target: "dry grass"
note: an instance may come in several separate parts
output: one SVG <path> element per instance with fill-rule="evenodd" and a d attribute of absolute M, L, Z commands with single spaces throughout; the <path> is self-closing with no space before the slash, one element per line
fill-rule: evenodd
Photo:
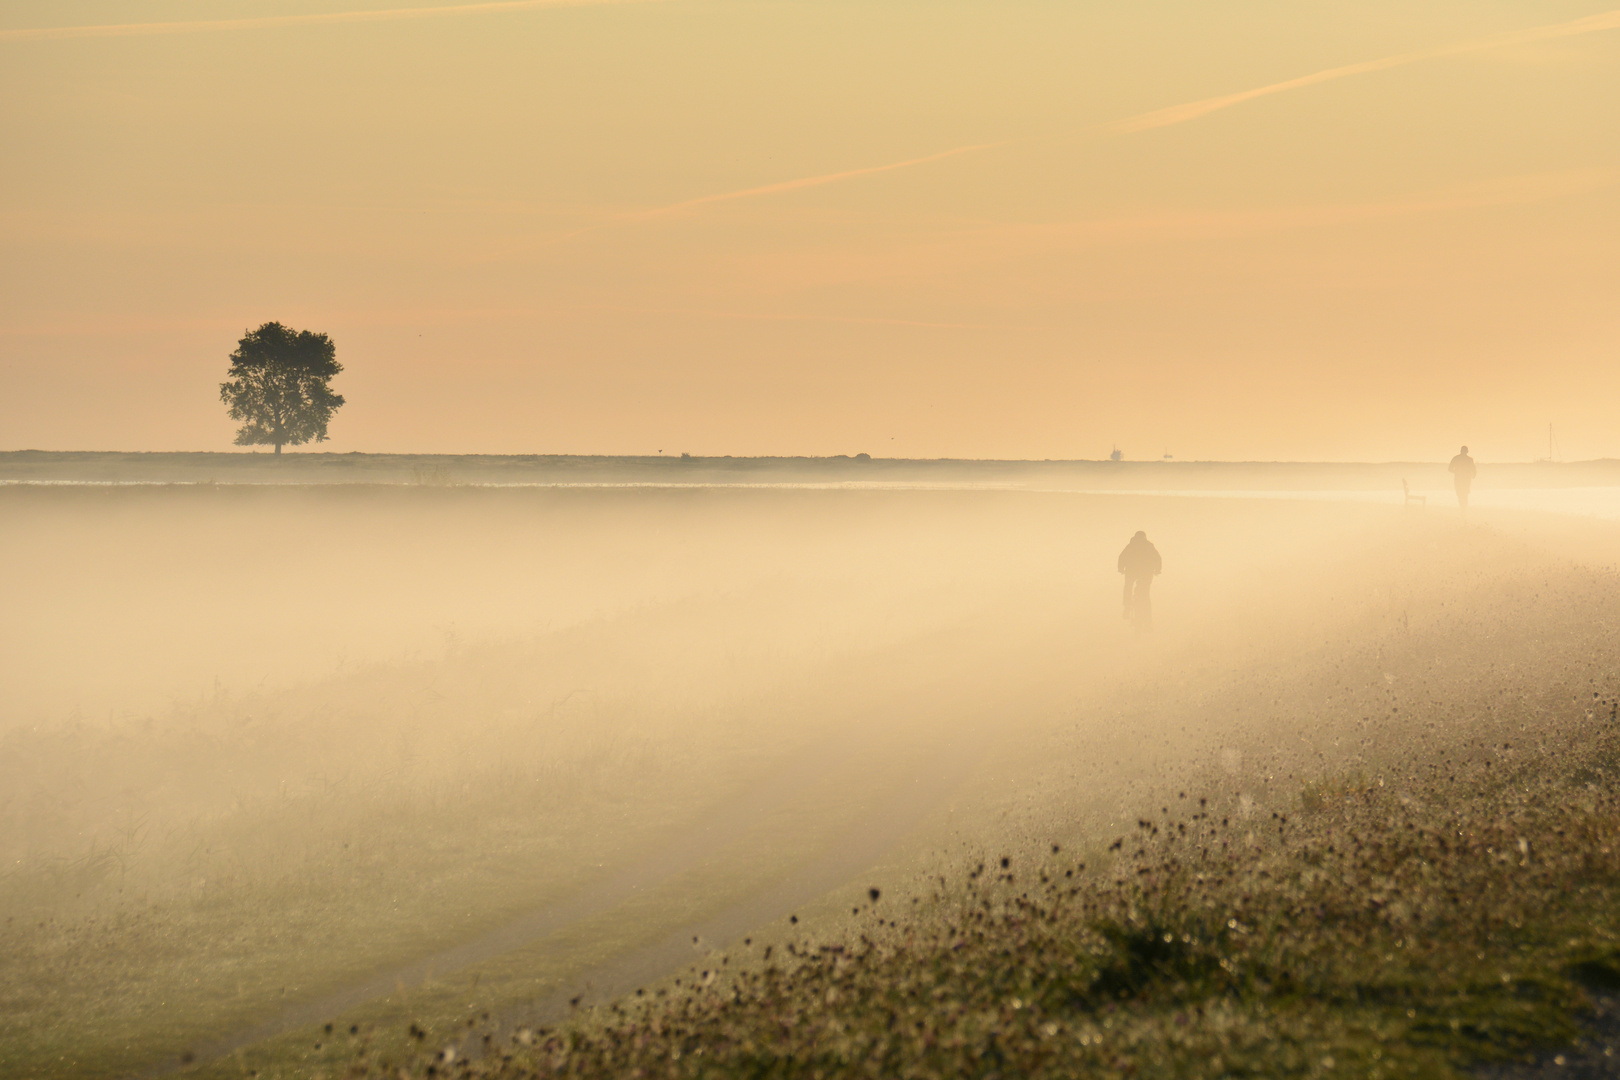
<path fill-rule="evenodd" d="M 795 940 L 767 955 L 740 956 L 738 976 L 677 984 L 551 1032 L 526 1033 L 489 1057 L 447 1065 L 424 1056 L 405 1062 L 404 1075 L 547 1076 L 1321 1076 L 1452 1077 L 1476 1062 L 1509 1058 L 1576 1038 L 1585 982 L 1620 980 L 1620 826 L 1620 735 L 1612 696 L 1593 720 L 1572 708 L 1515 753 L 1496 745 L 1467 765 L 1402 791 L 1341 776 L 1312 785 L 1300 813 L 1275 815 L 1258 838 L 1232 805 L 1190 801 L 1170 815 L 1142 821 L 1117 849 L 1052 853 L 1038 863 L 993 860 L 946 880 L 914 908 L 901 897 L 872 897 L 860 913 L 860 928 L 837 940 Z M 352 1062 L 354 1075 L 401 1075 L 361 1046 Z M 429 1048 L 477 1042 L 422 1029 Z"/>
<path fill-rule="evenodd" d="M 924 860 L 915 847 L 882 879 L 884 897 L 806 937 L 806 923 L 760 937 L 697 996 L 673 985 L 631 1033 L 611 1011 L 545 1038 L 575 1040 L 565 1063 L 541 1039 L 521 1048 L 534 1069 L 691 1071 L 944 1073 L 1112 1067 L 1087 1032 L 1129 1033 L 1138 1070 L 1196 1074 L 1212 1039 L 1254 1043 L 1233 1061 L 1267 1075 L 1283 1069 L 1261 1044 L 1278 1031 L 1307 1049 L 1407 1030 L 1408 1017 L 1319 988 L 1370 986 L 1370 974 L 1333 968 L 1332 951 L 1380 947 L 1405 963 L 1408 937 L 1368 916 L 1264 950 L 1208 912 L 1242 902 L 1273 933 L 1295 907 L 1327 902 L 1340 862 L 1300 862 L 1317 829 L 1356 830 L 1365 847 L 1395 851 L 1387 819 L 1455 801 L 1463 828 L 1484 834 L 1495 795 L 1476 778 L 1434 769 L 1396 794 L 1375 785 L 1402 749 L 1444 762 L 1446 747 L 1488 731 L 1521 753 L 1518 724 L 1549 728 L 1612 652 L 1613 594 L 1490 535 L 1413 517 L 1384 521 L 1313 508 L 1268 508 L 1214 519 L 1227 530 L 1187 556 L 1197 608 L 1174 610 L 1154 648 L 1100 647 L 1114 623 L 1075 632 L 1068 552 L 1053 547 L 1024 569 L 1003 556 L 1032 528 L 1056 535 L 1079 511 L 1043 505 L 990 541 L 911 523 L 889 537 L 890 553 L 832 591 L 821 579 L 752 580 L 746 593 L 695 597 L 512 643 L 453 647 L 442 661 L 378 664 L 296 689 L 220 696 L 147 721 L 16 731 L 0 756 L 0 915 L 0 1073 L 36 1076 L 121 1076 L 487 931 L 639 861 L 734 795 L 843 729 L 884 730 L 891 742 L 947 740 L 952 725 L 990 730 L 1005 744 L 960 797 L 959 834 L 1012 857 L 1013 882 L 952 872 L 914 897 L 899 886 Z M 431 1049 L 510 1045 L 491 1017 L 762 887 L 868 810 L 885 773 L 832 776 L 818 798 L 837 811 L 761 821 L 726 857 L 529 948 L 415 985 L 200 1070 L 209 1076 L 307 1076 L 401 1064 L 426 1072 L 412 1025 Z M 1167 841 L 1167 822 L 1212 829 L 1210 820 L 1141 811 L 1160 837 L 1109 855 L 1110 819 L 1172 781 L 1246 814 L 1239 789 L 1292 818 L 1283 846 L 1247 818 L 1195 853 Z M 1341 523 L 1347 528 L 1327 567 L 1275 569 L 1293 529 Z M 952 556 L 911 579 L 891 573 L 922 535 Z M 1269 742 L 1294 748 L 1275 785 L 1246 787 Z M 1049 1045 L 1057 1023 L 1065 1056 L 1008 1057 L 1018 1031 Z M 1054 838 L 1090 868 L 1073 879 L 1031 845 Z M 1567 1016 L 1568 979 L 1534 1013 Z M 843 654 L 827 644 L 854 618 L 860 647 Z M 1161 956 L 1142 928 L 1189 939 Z M 1467 863 L 1430 865 L 1475 888 Z M 1013 568 L 959 583 L 961 567 Z M 967 625 L 951 640 L 930 637 L 956 618 Z M 1371 883 L 1341 885 L 1353 909 Z M 1136 504 L 1101 504 L 1109 514 L 1137 514 Z M 1478 658 L 1502 662 L 1479 680 Z"/>
<path fill-rule="evenodd" d="M 979 790 L 991 809 L 973 834 L 992 854 L 927 882 L 889 868 L 879 897 L 849 897 L 842 922 L 783 926 L 635 997 L 588 1012 L 553 1030 L 512 1034 L 478 1016 L 420 1016 L 412 1028 L 365 1033 L 319 1066 L 364 1075 L 603 1076 L 1322 1076 L 1449 1077 L 1577 1038 L 1588 985 L 1620 981 L 1620 672 L 1613 574 L 1530 562 L 1485 578 L 1474 565 L 1471 590 L 1448 585 L 1354 647 L 1330 639 L 1311 664 L 1287 655 L 1274 667 L 1233 672 L 1225 690 L 1195 670 L 1142 697 L 1142 715 L 1124 713 L 1116 748 L 1089 731 L 1041 745 L 1010 793 Z M 1155 713 L 1204 771 L 1171 770 L 1125 828 L 1107 827 L 1120 806 L 1089 806 L 1071 766 L 1078 758 L 1140 749 L 1139 729 Z M 1199 746 L 1202 717 L 1245 716 L 1241 755 Z M 1036 834 L 1062 841 L 1034 851 Z"/>

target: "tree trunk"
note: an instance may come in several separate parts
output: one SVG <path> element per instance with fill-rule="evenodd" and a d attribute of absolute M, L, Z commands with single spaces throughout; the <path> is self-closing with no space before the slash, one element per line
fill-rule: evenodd
<path fill-rule="evenodd" d="M 279 456 L 282 452 L 282 444 L 278 442 L 274 444 L 274 453 Z"/>

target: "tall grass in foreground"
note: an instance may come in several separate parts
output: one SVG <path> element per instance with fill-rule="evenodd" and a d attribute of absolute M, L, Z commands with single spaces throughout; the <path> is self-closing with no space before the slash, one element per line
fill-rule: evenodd
<path fill-rule="evenodd" d="M 351 1075 L 738 1077 L 1292 1076 L 1451 1077 L 1481 1061 L 1509 1059 L 1577 1038 L 1587 986 L 1620 984 L 1620 732 L 1614 699 L 1573 705 L 1519 745 L 1477 746 L 1462 760 L 1419 770 L 1402 787 L 1331 775 L 1306 788 L 1296 812 L 1240 822 L 1236 805 L 1189 799 L 1098 851 L 1053 851 L 1037 864 L 992 858 L 914 898 L 872 893 L 847 936 L 744 949 L 734 966 L 713 967 L 550 1031 L 524 1032 L 475 1060 L 480 1025 L 435 1032 L 412 1026 L 425 1051 L 412 1061 L 384 1061 L 357 1037 Z"/>

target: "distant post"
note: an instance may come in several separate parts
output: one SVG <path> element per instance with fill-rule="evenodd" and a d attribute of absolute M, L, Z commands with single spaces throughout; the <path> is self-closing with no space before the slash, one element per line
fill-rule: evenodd
<path fill-rule="evenodd" d="M 335 346 L 327 334 L 293 330 L 277 322 L 268 322 L 244 335 L 231 355 L 227 380 L 220 385 L 220 399 L 227 405 L 229 418 L 243 422 L 235 437 L 235 445 L 273 445 L 278 456 L 283 445 L 325 441 L 331 415 L 345 403 L 343 396 L 333 393 L 327 383 L 344 368 L 335 360 Z"/>

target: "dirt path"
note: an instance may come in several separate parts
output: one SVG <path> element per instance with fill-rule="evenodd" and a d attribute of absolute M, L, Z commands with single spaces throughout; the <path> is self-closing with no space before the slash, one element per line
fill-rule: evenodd
<path fill-rule="evenodd" d="M 953 742 L 901 784 L 866 817 L 836 838 L 825 853 L 805 864 L 785 880 L 736 903 L 708 919 L 680 927 L 655 944 L 631 952 L 576 975 L 562 990 L 498 1018 L 491 1032 L 496 1045 L 503 1045 L 507 1036 L 524 1027 L 555 1024 L 575 1008 L 605 1003 L 689 967 L 695 971 L 694 948 L 705 954 L 725 949 L 750 932 L 788 918 L 798 909 L 855 880 L 864 871 L 874 866 L 935 814 L 981 760 L 982 741 L 964 737 Z"/>
<path fill-rule="evenodd" d="M 995 728 L 982 722 L 986 704 L 964 687 L 937 687 L 919 698 L 914 685 L 889 689 L 863 704 L 854 720 L 773 771 L 738 796 L 714 807 L 696 824 L 650 857 L 602 877 L 564 901 L 543 907 L 470 940 L 376 973 L 345 988 L 290 1006 L 256 1024 L 208 1042 L 133 1074 L 146 1080 L 219 1061 L 259 1043 L 334 1021 L 351 1010 L 543 942 L 702 867 L 725 862 L 727 850 L 784 813 L 813 818 L 829 790 L 851 792 L 863 808 L 853 823 L 829 830 L 818 826 L 803 858 L 774 883 L 733 900 L 718 913 L 672 930 L 655 944 L 635 949 L 577 974 L 560 990 L 501 1017 L 505 1030 L 554 1021 L 567 1012 L 573 999 L 600 1002 L 677 971 L 694 959 L 694 938 L 708 951 L 789 914 L 871 868 L 938 809 L 986 756 Z M 937 725 L 927 740 L 912 740 L 890 725 L 874 722 L 910 696 L 910 711 L 933 712 Z"/>
<path fill-rule="evenodd" d="M 257 1024 L 201 1046 L 137 1074 L 142 1077 L 160 1077 L 192 1064 L 204 1064 L 224 1058 L 238 1050 L 307 1027 L 332 1021 L 351 1009 L 395 993 L 398 988 L 420 986 L 432 976 L 443 977 L 549 937 L 577 923 L 609 911 L 643 890 L 649 890 L 714 857 L 743 836 L 758 820 L 790 804 L 826 770 L 837 767 L 843 752 L 831 741 L 732 800 L 717 806 L 698 824 L 654 856 L 598 880 L 565 901 L 539 909 L 473 939 L 404 964 L 379 970 L 367 979 L 335 992 L 287 1008 Z"/>

